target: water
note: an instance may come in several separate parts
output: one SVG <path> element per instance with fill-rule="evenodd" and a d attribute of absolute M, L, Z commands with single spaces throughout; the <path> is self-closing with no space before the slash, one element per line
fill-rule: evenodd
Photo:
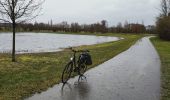
<path fill-rule="evenodd" d="M 121 39 L 117 37 L 95 36 L 83 35 L 76 35 L 58 34 L 40 33 L 17 33 L 16 36 L 16 53 L 31 53 L 48 52 L 60 51 L 64 48 L 72 47 L 76 46 L 87 45 L 97 44 L 105 42 L 116 41 Z M 0 33 L 0 53 L 10 53 L 12 49 L 12 34 L 8 33 Z"/>

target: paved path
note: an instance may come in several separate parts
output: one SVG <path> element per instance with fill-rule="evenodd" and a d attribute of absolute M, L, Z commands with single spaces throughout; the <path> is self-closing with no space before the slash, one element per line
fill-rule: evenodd
<path fill-rule="evenodd" d="M 59 84 L 40 94 L 36 94 L 28 99 L 29 100 L 159 100 L 160 90 L 160 61 L 156 51 L 155 50 L 153 46 L 147 37 L 145 37 L 137 42 L 137 43 L 128 50 L 120 54 L 114 58 L 85 73 L 87 80 L 83 80 L 78 84 L 77 80 L 78 78 L 76 77 L 70 80 L 69 79 L 69 84 L 68 84 L 63 87 L 62 88 L 62 84 Z"/>

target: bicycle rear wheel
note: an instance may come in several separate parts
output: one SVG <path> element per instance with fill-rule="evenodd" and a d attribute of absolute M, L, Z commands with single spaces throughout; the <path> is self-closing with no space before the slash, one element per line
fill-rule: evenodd
<path fill-rule="evenodd" d="M 85 73 L 87 69 L 87 65 L 83 64 L 79 64 L 78 70 L 78 74 L 81 76 Z"/>
<path fill-rule="evenodd" d="M 65 83 L 63 84 L 67 83 L 67 82 L 69 79 L 71 75 L 73 68 L 73 62 L 69 62 L 65 67 L 62 74 L 62 83 Z"/>

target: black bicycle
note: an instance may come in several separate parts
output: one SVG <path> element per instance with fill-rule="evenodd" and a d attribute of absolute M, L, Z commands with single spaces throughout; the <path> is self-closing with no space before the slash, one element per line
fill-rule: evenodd
<path fill-rule="evenodd" d="M 66 65 L 62 73 L 62 83 L 65 83 L 63 84 L 67 83 L 67 82 L 71 76 L 71 75 L 74 70 L 75 73 L 76 71 L 79 76 L 83 76 L 83 75 L 87 69 L 87 65 L 91 65 L 92 63 L 91 57 L 89 53 L 89 50 L 74 50 L 73 48 L 69 48 L 71 49 L 73 53 L 73 57 L 70 58 L 70 62 Z M 78 53 L 80 53 L 79 57 L 78 58 L 77 60 L 76 55 Z"/>

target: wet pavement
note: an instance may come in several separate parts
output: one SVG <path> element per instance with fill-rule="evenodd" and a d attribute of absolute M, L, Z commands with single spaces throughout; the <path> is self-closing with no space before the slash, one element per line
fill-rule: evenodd
<path fill-rule="evenodd" d="M 123 38 L 114 37 L 102 36 L 84 35 L 77 35 L 61 34 L 37 33 L 17 33 L 16 36 L 16 53 L 32 53 L 47 52 L 51 52 L 60 51 L 64 48 L 72 47 L 77 46 L 86 45 L 90 45 L 97 44 L 105 42 L 117 41 Z M 10 53 L 12 49 L 12 34 L 10 33 L 0 33 L 0 53 Z"/>
<path fill-rule="evenodd" d="M 85 73 L 86 79 L 84 78 L 78 82 L 78 77 L 73 78 L 69 80 L 69 83 L 64 86 L 62 86 L 62 84 L 55 85 L 54 87 L 50 88 L 46 91 L 39 94 L 36 94 L 25 100 L 159 100 L 160 98 L 160 62 L 159 57 L 153 46 L 147 37 L 145 37 L 137 42 L 136 44 L 126 51 L 122 53 L 110 60 L 100 65 L 95 68 L 90 70 Z"/>

